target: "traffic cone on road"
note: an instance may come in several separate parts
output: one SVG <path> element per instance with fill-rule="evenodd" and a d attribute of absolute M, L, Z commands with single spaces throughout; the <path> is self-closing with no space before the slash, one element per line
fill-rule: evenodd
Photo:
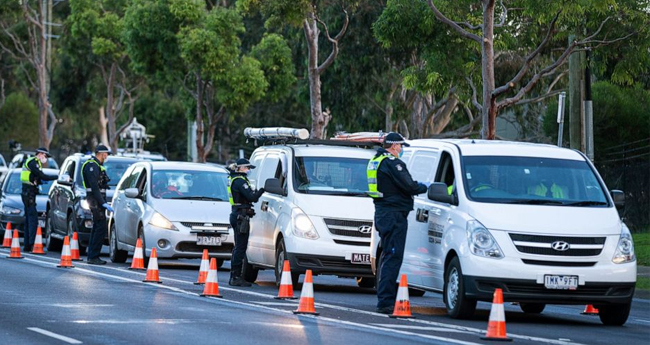
<path fill-rule="evenodd" d="M 77 232 L 73 232 L 71 245 L 70 246 L 71 256 L 71 260 L 76 261 L 81 261 L 80 254 L 78 239 L 78 235 Z"/>
<path fill-rule="evenodd" d="M 158 268 L 156 248 L 153 248 L 151 252 L 151 256 L 149 260 L 149 263 L 145 279 L 143 282 L 149 282 L 162 283 L 159 279 L 159 272 Z"/>
<path fill-rule="evenodd" d="M 35 242 L 33 246 L 32 254 L 41 254 L 41 255 L 45 254 L 43 246 L 42 234 L 42 230 L 40 226 L 37 229 L 36 237 L 35 238 Z"/>
<path fill-rule="evenodd" d="M 503 300 L 502 289 L 496 288 L 493 297 L 493 301 L 489 317 L 489 321 L 486 336 L 480 338 L 486 340 L 508 341 L 512 341 L 512 338 L 508 338 L 506 334 L 505 312 L 504 309 Z"/>
<path fill-rule="evenodd" d="M 12 241 L 12 235 L 11 224 L 12 223 L 8 222 L 6 227 L 3 242 L 2 247 L 8 248 L 11 247 Z"/>
<path fill-rule="evenodd" d="M 394 318 L 414 318 L 411 313 L 408 289 L 407 277 L 404 273 L 401 276 L 394 309 L 393 314 L 389 315 L 389 317 Z"/>
<path fill-rule="evenodd" d="M 199 274 L 197 282 L 193 283 L 196 285 L 201 285 L 205 283 L 208 274 L 209 266 L 209 259 L 208 250 L 204 248 L 200 267 Z"/>
<path fill-rule="evenodd" d="M 199 296 L 206 297 L 214 297 L 223 298 L 219 293 L 218 281 L 217 268 L 217 263 L 215 258 L 210 259 L 210 265 L 204 287 L 204 292 Z"/>
<path fill-rule="evenodd" d="M 22 259 L 25 257 L 21 256 L 20 249 L 20 244 L 18 235 L 18 231 L 17 229 L 13 231 L 13 236 L 11 244 L 10 254 L 7 258 L 16 259 Z"/>
<path fill-rule="evenodd" d="M 585 310 L 580 314 L 585 315 L 597 315 L 599 314 L 599 310 L 592 305 L 590 304 L 588 305 L 586 305 Z"/>
<path fill-rule="evenodd" d="M 131 267 L 129 267 L 129 269 L 136 270 L 145 270 L 144 263 L 143 252 L 142 243 L 140 238 L 138 238 L 136 242 L 136 247 L 134 253 Z"/>
<path fill-rule="evenodd" d="M 301 293 L 299 305 L 297 310 L 293 311 L 294 314 L 303 314 L 320 315 L 315 310 L 314 301 L 314 297 L 312 275 L 312 271 L 307 269 Z"/>
<path fill-rule="evenodd" d="M 278 296 L 274 299 L 297 299 L 294 296 L 290 268 L 290 264 L 288 260 L 285 260 L 284 262 L 279 291 Z"/>
<path fill-rule="evenodd" d="M 59 265 L 57 265 L 57 267 L 64 268 L 70 268 L 74 267 L 72 264 L 71 252 L 70 247 L 69 236 L 65 236 L 64 238 L 64 242 L 63 247 L 61 253 L 61 261 Z"/>

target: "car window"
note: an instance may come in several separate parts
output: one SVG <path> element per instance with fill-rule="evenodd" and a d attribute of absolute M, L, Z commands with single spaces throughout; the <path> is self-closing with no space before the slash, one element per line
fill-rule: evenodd
<path fill-rule="evenodd" d="M 3 156 L 1 154 L 0 156 L 0 166 L 1 166 L 5 167 L 6 165 L 6 163 Z"/>
<path fill-rule="evenodd" d="M 208 171 L 182 170 L 178 170 L 158 170 L 152 171 L 151 180 L 151 196 L 157 199 L 177 199 L 194 200 L 217 201 L 228 201 L 227 184 L 228 175 L 224 172 Z"/>
<path fill-rule="evenodd" d="M 447 152 L 443 152 L 441 155 L 440 162 L 436 173 L 435 182 L 441 182 L 445 183 L 448 187 L 455 185 L 455 176 L 453 163 L 451 155 Z"/>
<path fill-rule="evenodd" d="M 434 180 L 439 157 L 440 153 L 434 151 L 420 150 L 413 154 L 413 157 L 410 163 L 409 168 L 413 179 L 419 182 L 431 182 Z"/>
<path fill-rule="evenodd" d="M 106 170 L 106 172 L 109 178 L 109 186 L 116 186 L 126 171 L 131 165 L 136 162 L 124 161 L 112 160 L 109 158 L 103 164 Z"/>
<path fill-rule="evenodd" d="M 144 167 L 142 166 L 137 166 L 131 173 L 122 183 L 119 187 L 119 190 L 124 190 L 130 188 L 134 188 L 138 178 L 141 172 L 143 171 Z"/>
<path fill-rule="evenodd" d="M 257 153 L 252 156 L 250 161 L 252 165 L 256 166 L 256 169 L 252 169 L 248 177 L 250 183 L 253 188 L 256 188 L 257 184 L 257 182 L 263 159 L 266 154 L 264 153 Z M 260 185 L 261 188 L 264 185 Z"/>
<path fill-rule="evenodd" d="M 270 178 L 274 178 L 278 169 L 280 162 L 279 155 L 273 153 L 267 155 L 263 161 L 259 172 L 259 176 L 257 182 L 257 188 L 264 187 L 266 180 Z"/>
<path fill-rule="evenodd" d="M 5 193 L 8 194 L 22 194 L 22 183 L 20 180 L 20 172 L 16 172 L 9 175 L 6 182 Z M 53 181 L 42 181 L 42 184 L 38 186 L 38 195 L 47 195 L 51 186 Z"/>

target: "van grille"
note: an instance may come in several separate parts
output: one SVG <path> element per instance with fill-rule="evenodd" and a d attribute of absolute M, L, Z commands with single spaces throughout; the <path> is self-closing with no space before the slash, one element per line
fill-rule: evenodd
<path fill-rule="evenodd" d="M 369 238 L 371 237 L 372 221 L 349 220 L 343 219 L 336 219 L 324 218 L 324 221 L 330 233 L 334 235 L 343 236 L 354 237 Z M 368 231 L 361 232 L 362 227 Z"/>
<path fill-rule="evenodd" d="M 206 227 L 215 227 L 215 230 L 223 229 L 227 229 L 230 228 L 230 224 L 215 223 L 203 222 L 181 222 L 182 225 L 189 228 L 194 227 L 192 226 L 199 227 L 205 227 L 207 226 L 204 224 L 210 224 L 212 225 Z"/>
<path fill-rule="evenodd" d="M 522 253 L 537 255 L 554 256 L 570 256 L 574 257 L 591 256 L 595 256 L 600 255 L 604 246 L 606 237 L 580 237 L 558 236 L 547 236 L 537 235 L 515 234 L 510 233 L 510 237 L 517 250 Z M 566 242 L 569 246 L 568 250 L 561 251 L 553 249 L 552 244 L 556 242 Z"/>

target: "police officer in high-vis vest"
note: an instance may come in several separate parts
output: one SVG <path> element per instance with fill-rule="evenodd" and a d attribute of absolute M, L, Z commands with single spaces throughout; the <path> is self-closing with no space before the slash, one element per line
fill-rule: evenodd
<path fill-rule="evenodd" d="M 378 149 L 374 158 L 369 161 L 367 172 L 369 190 L 368 194 L 373 198 L 375 209 L 374 223 L 381 240 L 382 252 L 378 269 L 379 279 L 377 288 L 378 302 L 376 311 L 380 313 L 389 314 L 393 312 L 397 293 L 396 282 L 403 259 L 408 224 L 407 217 L 414 205 L 413 196 L 428 191 L 426 186 L 413 180 L 404 162 L 399 159 L 403 152 L 403 147 L 408 145 L 399 133 L 389 133 L 384 138 L 383 147 Z"/>
<path fill-rule="evenodd" d="M 232 210 L 230 216 L 230 223 L 233 229 L 235 238 L 235 244 L 232 255 L 231 262 L 231 274 L 229 284 L 233 286 L 241 286 L 248 287 L 252 285 L 242 277 L 242 268 L 247 248 L 249 233 L 245 223 L 254 216 L 253 203 L 258 201 L 260 197 L 264 192 L 264 188 L 254 191 L 251 187 L 247 177 L 250 170 L 256 168 L 248 160 L 243 158 L 236 161 L 235 165 L 229 167 L 230 173 L 228 187 L 229 201 L 232 206 Z"/>
<path fill-rule="evenodd" d="M 47 162 L 47 158 L 51 156 L 47 149 L 43 148 L 38 148 L 34 157 L 28 158 L 22 167 L 20 178 L 22 183 L 22 191 L 21 195 L 25 210 L 25 220 L 23 234 L 24 234 L 23 249 L 24 252 L 31 252 L 35 239 L 38 222 L 38 215 L 36 207 L 36 195 L 40 193 L 38 186 L 44 181 L 56 180 L 57 176 L 52 176 L 44 174 L 42 170 L 42 165 Z"/>
<path fill-rule="evenodd" d="M 107 221 L 105 211 L 114 212 L 113 208 L 106 202 L 106 191 L 109 187 L 108 183 L 109 179 L 103 164 L 110 153 L 110 149 L 100 143 L 95 150 L 95 155 L 82 164 L 82 169 L 83 185 L 86 190 L 86 196 L 93 218 L 93 225 L 87 249 L 87 261 L 89 264 L 102 265 L 107 263 L 99 258 L 102 246 L 107 233 Z"/>

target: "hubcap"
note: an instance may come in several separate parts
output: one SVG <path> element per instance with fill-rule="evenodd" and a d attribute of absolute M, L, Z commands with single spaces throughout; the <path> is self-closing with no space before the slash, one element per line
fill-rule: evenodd
<path fill-rule="evenodd" d="M 453 268 L 449 275 L 448 279 L 447 290 L 447 301 L 450 308 L 453 309 L 455 308 L 457 302 L 459 290 L 459 274 L 456 268 Z"/>

